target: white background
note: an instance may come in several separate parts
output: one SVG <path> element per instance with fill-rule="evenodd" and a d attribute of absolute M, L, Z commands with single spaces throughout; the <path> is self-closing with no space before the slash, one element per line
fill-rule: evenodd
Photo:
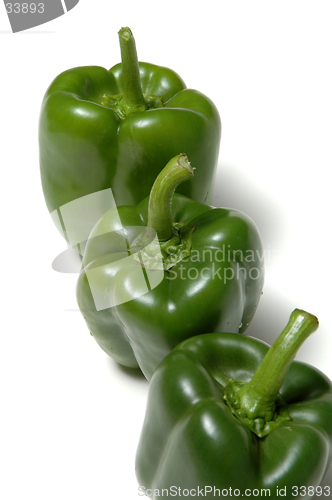
<path fill-rule="evenodd" d="M 307 340 L 297 357 L 319 368 L 331 378 L 331 194 L 332 80 L 331 63 L 332 33 L 331 26 L 332 4 L 327 1 L 206 1 L 194 3 L 188 0 L 110 2 L 106 0 L 82 0 L 69 13 L 47 24 L 25 32 L 12 34 L 4 7 L 0 6 L 1 77 L 1 247 L 2 321 L 0 354 L 1 386 L 0 497 L 5 500 L 134 499 L 138 497 L 134 466 L 135 452 L 145 411 L 148 383 L 141 375 L 122 368 L 105 355 L 90 336 L 76 305 L 75 290 L 76 275 L 62 274 L 52 271 L 51 262 L 66 246 L 54 227 L 44 204 L 39 175 L 37 134 L 39 110 L 44 92 L 55 76 L 66 69 L 81 65 L 113 66 L 120 59 L 117 32 L 121 26 L 130 26 L 134 33 L 140 60 L 171 67 L 179 73 L 188 85 L 208 95 L 218 107 L 224 125 L 213 205 L 238 208 L 251 216 L 260 230 L 266 255 L 266 279 L 264 293 L 256 315 L 247 333 L 271 343 L 286 323 L 292 310 L 299 307 L 316 314 L 320 321 L 320 329 Z M 331 470 L 322 484 L 332 486 Z"/>

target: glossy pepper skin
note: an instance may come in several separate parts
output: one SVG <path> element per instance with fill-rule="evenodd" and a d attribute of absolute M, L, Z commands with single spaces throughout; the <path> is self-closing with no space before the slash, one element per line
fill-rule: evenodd
<path fill-rule="evenodd" d="M 179 155 L 170 161 L 158 176 L 149 197 L 135 207 L 124 206 L 106 213 L 95 226 L 87 243 L 83 257 L 82 269 L 77 284 L 77 298 L 79 307 L 93 336 L 102 349 L 120 363 L 129 367 L 140 367 L 148 380 L 161 360 L 185 338 L 211 331 L 228 330 L 234 332 L 243 332 L 249 324 L 254 314 L 262 292 L 264 269 L 260 236 L 256 227 L 250 218 L 237 210 L 211 207 L 174 193 L 175 186 L 194 175 L 186 155 Z M 128 264 L 127 255 L 137 255 L 137 243 L 149 228 L 154 229 L 159 241 L 162 257 L 162 269 L 153 269 L 154 263 L 146 260 L 142 251 L 139 262 L 134 259 Z M 140 293 L 143 284 L 139 281 L 144 266 L 151 283 L 161 274 L 159 284 L 146 293 Z M 97 308 L 95 294 L 90 285 L 93 271 L 100 274 L 93 278 L 98 297 L 108 297 L 110 307 Z M 126 232 L 126 241 L 121 234 L 122 226 Z"/>
<path fill-rule="evenodd" d="M 68 70 L 56 77 L 47 90 L 42 103 L 39 127 L 40 166 L 43 191 L 48 209 L 52 212 L 72 201 L 87 195 L 111 188 L 117 206 L 124 205 L 136 205 L 148 195 L 155 179 L 170 158 L 184 151 L 190 156 L 193 167 L 200 166 L 195 178 L 180 189 L 181 193 L 199 202 L 210 202 L 220 146 L 221 126 L 219 113 L 210 99 L 198 91 L 187 88 L 180 76 L 170 69 L 152 64 L 142 62 L 138 63 L 134 39 L 128 27 L 119 31 L 122 61 L 109 70 L 97 66 L 79 67 Z"/>
<path fill-rule="evenodd" d="M 292 360 L 300 344 L 317 326 L 316 318 L 303 311 L 295 310 L 285 330 L 270 349 L 266 344 L 251 337 L 225 333 L 206 334 L 188 339 L 175 348 L 162 362 L 156 370 L 151 380 L 145 418 L 136 456 L 136 472 L 141 491 L 146 491 L 150 498 L 157 499 L 163 488 L 170 492 L 172 486 L 184 490 L 203 491 L 206 498 L 214 498 L 214 488 L 225 491 L 222 496 L 253 496 L 260 498 L 308 499 L 316 493 L 329 497 L 329 492 L 318 489 L 331 458 L 332 426 L 332 386 L 330 380 L 314 367 Z"/>

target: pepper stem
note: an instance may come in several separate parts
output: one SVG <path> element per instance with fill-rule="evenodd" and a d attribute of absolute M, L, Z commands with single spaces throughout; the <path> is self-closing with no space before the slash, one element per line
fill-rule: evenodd
<path fill-rule="evenodd" d="M 318 328 L 318 321 L 316 317 L 304 311 L 296 309 L 291 315 L 288 324 L 269 350 L 263 360 L 251 381 L 247 394 L 256 393 L 264 405 L 272 405 L 275 401 L 288 371 L 290 364 L 294 359 L 297 352 L 306 339 Z"/>
<path fill-rule="evenodd" d="M 295 309 L 291 315 L 288 323 L 283 331 L 268 351 L 252 379 L 249 383 L 241 383 L 231 380 L 225 388 L 224 399 L 235 415 L 247 424 L 258 436 L 262 437 L 267 434 L 283 421 L 290 419 L 284 403 L 279 393 L 289 368 L 298 350 L 311 333 L 318 329 L 318 321 L 316 317 L 304 311 Z"/>
<path fill-rule="evenodd" d="M 137 236 L 130 246 L 130 250 L 136 260 L 139 255 L 140 265 L 143 261 L 146 268 L 162 270 L 166 271 L 191 254 L 192 235 L 195 229 L 194 226 L 187 226 L 181 221 L 177 221 L 173 222 L 172 211 L 172 200 L 175 189 L 181 183 L 189 179 L 193 176 L 194 169 L 191 166 L 185 153 L 172 158 L 156 179 L 150 193 L 148 208 L 148 219 L 147 226 L 142 233 Z"/>
<path fill-rule="evenodd" d="M 194 170 L 191 166 L 186 155 L 183 153 L 172 158 L 160 173 L 156 179 L 153 185 L 150 193 L 148 209 L 148 221 L 147 225 L 155 230 L 160 242 L 166 241 L 171 239 L 173 235 L 173 224 L 171 204 L 174 192 L 177 186 L 183 182 L 190 179 L 194 174 Z"/>
<path fill-rule="evenodd" d="M 127 26 L 118 31 L 121 54 L 122 66 L 122 81 L 123 97 L 121 101 L 121 105 L 124 109 L 126 116 L 136 112 L 146 111 L 147 107 L 143 94 L 141 85 L 138 60 L 135 42 L 132 32 Z"/>

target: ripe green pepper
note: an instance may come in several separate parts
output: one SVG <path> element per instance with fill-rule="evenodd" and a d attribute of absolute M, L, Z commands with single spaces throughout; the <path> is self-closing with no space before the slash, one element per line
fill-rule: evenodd
<path fill-rule="evenodd" d="M 122 63 L 116 65 L 109 70 L 95 66 L 73 68 L 58 75 L 47 90 L 42 103 L 39 128 L 40 164 L 42 186 L 47 206 L 51 213 L 76 199 L 111 188 L 117 206 L 128 204 L 135 205 L 148 195 L 155 179 L 170 158 L 184 151 L 190 156 L 193 167 L 199 166 L 197 175 L 179 192 L 200 202 L 208 202 L 212 199 L 213 182 L 218 159 L 221 130 L 219 113 L 212 101 L 200 92 L 187 88 L 180 76 L 170 69 L 147 63 L 138 63 L 134 38 L 129 28 L 122 28 L 119 33 Z M 72 239 L 76 241 L 75 230 L 71 227 Z M 104 213 L 101 205 L 100 216 Z"/>
<path fill-rule="evenodd" d="M 158 499 L 162 491 L 181 491 L 182 496 L 200 496 L 211 498 L 222 496 L 270 498 L 307 499 L 316 495 L 329 496 L 330 492 L 319 486 L 331 460 L 332 430 L 332 385 L 329 379 L 314 367 L 293 360 L 300 345 L 318 326 L 317 318 L 303 311 L 294 310 L 288 324 L 271 348 L 264 343 L 251 337 L 225 333 L 213 333 L 194 337 L 184 341 L 165 358 L 156 370 L 151 380 L 145 419 L 136 455 L 136 472 L 141 491 L 151 498 Z"/>
<path fill-rule="evenodd" d="M 77 298 L 79 307 L 93 336 L 102 349 L 120 363 L 129 367 L 140 367 L 148 380 L 161 360 L 178 344 L 186 338 L 210 331 L 228 330 L 234 332 L 243 332 L 249 324 L 254 314 L 262 292 L 264 270 L 262 246 L 258 231 L 251 219 L 242 213 L 233 209 L 215 208 L 194 201 L 173 192 L 179 184 L 192 178 L 194 171 L 185 155 L 181 154 L 171 160 L 158 176 L 151 190 L 150 196 L 135 207 L 124 206 L 106 212 L 93 229 L 87 243 L 83 257 L 82 268 L 77 285 Z"/>

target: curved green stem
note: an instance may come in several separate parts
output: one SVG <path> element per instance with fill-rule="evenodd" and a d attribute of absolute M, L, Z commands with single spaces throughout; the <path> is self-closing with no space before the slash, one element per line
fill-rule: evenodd
<path fill-rule="evenodd" d="M 181 183 L 189 179 L 193 176 L 194 169 L 191 166 L 185 154 L 180 154 L 170 160 L 166 166 L 160 173 L 155 181 L 150 193 L 148 208 L 148 219 L 147 226 L 144 230 L 131 244 L 130 250 L 136 259 L 138 255 L 140 263 L 144 262 L 144 267 L 152 269 L 157 269 L 166 271 L 190 255 L 191 249 L 192 235 L 195 229 L 193 226 L 186 226 L 182 221 L 173 221 L 172 212 L 172 200 L 175 189 Z"/>
<path fill-rule="evenodd" d="M 291 315 L 288 324 L 269 350 L 257 370 L 246 390 L 242 391 L 246 399 L 250 400 L 253 396 L 259 398 L 260 404 L 255 406 L 252 417 L 255 418 L 255 413 L 259 413 L 259 406 L 272 407 L 275 402 L 285 378 L 292 360 L 293 361 L 298 350 L 311 333 L 313 333 L 318 327 L 318 322 L 317 318 L 304 311 L 296 309 Z"/>
<path fill-rule="evenodd" d="M 238 418 L 246 423 L 252 431 L 261 437 L 265 436 L 283 421 L 290 419 L 286 406 L 279 393 L 289 368 L 296 355 L 297 351 L 310 334 L 318 329 L 318 321 L 316 317 L 304 311 L 296 309 L 291 315 L 288 323 L 283 331 L 268 351 L 252 379 L 249 383 L 241 383 L 231 380 L 225 388 L 224 399 Z"/>
<path fill-rule="evenodd" d="M 121 28 L 118 34 L 119 38 L 122 64 L 122 81 L 123 97 L 121 101 L 121 106 L 124 108 L 126 116 L 136 112 L 146 111 L 147 105 L 144 98 L 141 85 L 136 47 L 134 38 L 131 30 L 127 27 L 124 28 Z"/>
<path fill-rule="evenodd" d="M 170 240 L 173 236 L 173 222 L 171 206 L 174 192 L 177 186 L 183 182 L 190 179 L 194 174 L 194 170 L 191 166 L 186 155 L 183 153 L 171 159 L 158 176 L 155 181 L 150 193 L 148 209 L 148 221 L 147 225 L 155 230 L 160 242 Z"/>

